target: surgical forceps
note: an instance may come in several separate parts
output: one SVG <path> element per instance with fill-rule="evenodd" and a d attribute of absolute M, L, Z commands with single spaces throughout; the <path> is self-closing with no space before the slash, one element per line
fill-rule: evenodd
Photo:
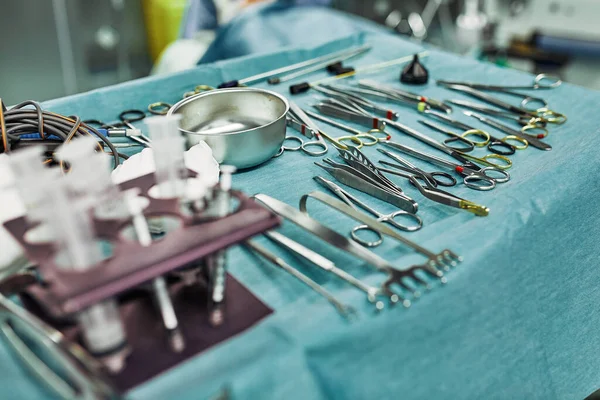
<path fill-rule="evenodd" d="M 385 129 L 386 124 L 384 121 L 388 119 L 381 119 L 371 114 L 350 100 L 342 101 L 331 98 L 327 98 L 312 106 L 325 115 L 331 116 L 353 122 L 371 129 L 376 129 L 382 131 Z"/>
<path fill-rule="evenodd" d="M 314 138 L 317 140 L 311 141 L 304 141 L 300 138 L 293 136 L 286 136 L 285 140 L 293 140 L 297 141 L 301 144 L 296 147 L 282 146 L 281 150 L 275 156 L 280 156 L 285 151 L 296 151 L 301 150 L 309 156 L 319 156 L 327 153 L 328 147 L 321 135 L 321 131 L 311 119 L 306 115 L 302 109 L 293 102 L 289 102 L 290 108 L 286 121 L 287 125 L 291 127 L 310 139 Z M 314 147 L 321 150 L 310 150 L 310 147 Z"/>
<path fill-rule="evenodd" d="M 551 84 L 542 84 L 543 80 L 549 77 L 541 73 L 535 78 L 533 86 L 497 86 L 471 83 L 465 82 L 437 81 L 438 85 L 443 86 L 449 89 L 459 91 L 498 107 L 519 115 L 524 115 L 534 117 L 538 117 L 547 122 L 557 124 L 561 124 L 565 122 L 567 118 L 564 114 L 558 113 L 547 108 L 547 102 L 543 99 L 529 96 L 512 91 L 518 89 L 549 89 L 558 87 L 563 81 L 557 80 Z M 482 90 L 493 91 L 520 97 L 523 99 L 519 107 L 482 92 Z M 543 105 L 542 107 L 531 108 L 527 106 L 533 103 L 539 103 Z"/>
<path fill-rule="evenodd" d="M 456 127 L 463 130 L 464 132 L 461 137 L 465 138 L 469 136 L 474 136 L 483 137 L 490 140 L 478 142 L 471 141 L 477 146 L 487 146 L 487 148 L 490 152 L 501 155 L 506 156 L 514 154 L 516 150 L 522 150 L 528 147 L 528 142 L 525 140 L 515 136 L 508 136 L 500 139 L 489 134 L 489 133 L 475 128 L 442 114 L 431 112 L 426 112 L 424 113 L 428 118 L 436 119 L 448 125 Z M 423 121 L 422 123 L 434 129 L 439 130 L 437 126 Z M 509 143 L 508 140 L 513 140 L 522 144 L 520 145 L 514 145 Z"/>
<path fill-rule="evenodd" d="M 548 151 L 553 149 L 549 144 L 545 143 L 537 138 L 527 134 L 521 132 L 511 128 L 501 123 L 488 118 L 482 116 L 476 113 L 469 111 L 464 111 L 463 113 L 468 116 L 475 118 L 486 124 L 495 128 L 509 135 L 515 136 L 526 140 L 528 144 L 538 149 Z"/>
<path fill-rule="evenodd" d="M 495 188 L 497 183 L 502 183 L 506 182 L 510 179 L 510 175 L 506 171 L 493 167 L 487 167 L 479 169 L 474 169 L 472 163 L 460 165 L 443 159 L 411 148 L 400 144 L 388 141 L 382 143 L 393 149 L 398 150 L 415 157 L 443 167 L 451 168 L 458 173 L 463 176 L 463 181 L 466 186 L 472 189 L 483 191 L 491 190 Z M 493 172 L 502 176 L 495 177 L 487 173 Z"/>
<path fill-rule="evenodd" d="M 408 197 L 402 192 L 393 191 L 379 181 L 348 165 L 337 163 L 329 159 L 322 160 L 326 165 L 315 162 L 316 165 L 324 169 L 328 172 L 340 182 L 348 186 L 386 202 L 410 213 L 416 213 L 418 209 L 418 204 L 412 199 Z"/>
<path fill-rule="evenodd" d="M 369 80 L 359 80 L 359 86 L 366 88 L 372 91 L 386 95 L 390 99 L 406 103 L 407 102 L 419 106 L 419 104 L 424 104 L 430 108 L 439 110 L 449 114 L 452 112 L 452 108 L 444 103 L 444 102 L 395 88 L 390 88 L 379 83 Z"/>
<path fill-rule="evenodd" d="M 409 232 L 416 231 L 422 228 L 423 221 L 418 215 L 401 210 L 388 214 L 383 214 L 367 205 L 349 193 L 333 182 L 324 178 L 316 175 L 313 179 L 323 186 L 331 191 L 339 197 L 342 201 L 354 209 L 358 206 L 376 217 L 378 222 L 386 223 L 399 230 Z M 382 234 L 366 225 L 360 225 L 355 227 L 351 231 L 351 236 L 353 240 L 366 247 L 372 248 L 378 246 L 383 243 L 383 238 Z M 363 240 L 356 233 L 360 231 L 369 231 L 374 233 L 378 238 L 374 241 Z M 408 216 L 416 221 L 416 225 L 406 225 L 399 223 L 394 219 L 399 216 Z"/>
<path fill-rule="evenodd" d="M 350 103 L 352 105 L 357 105 L 378 115 L 391 119 L 396 120 L 399 116 L 397 112 L 378 105 L 375 103 L 366 99 L 359 93 L 352 91 L 356 88 L 349 88 L 342 86 L 321 85 L 314 87 L 314 89 L 330 97 L 346 103 Z"/>
<path fill-rule="evenodd" d="M 529 135 L 534 134 L 532 135 L 538 138 L 544 138 L 550 133 L 546 128 L 546 123 L 542 118 L 527 116 L 519 116 L 512 113 L 497 110 L 490 108 L 471 102 L 459 100 L 449 100 L 448 102 L 468 109 L 477 112 L 488 115 L 510 120 L 515 122 L 521 126 L 521 132 Z M 536 134 L 535 131 L 542 132 Z M 534 131 L 531 133 L 527 133 L 530 131 Z"/>
<path fill-rule="evenodd" d="M 456 183 L 455 179 L 447 174 L 442 172 L 427 173 L 397 155 L 382 149 L 377 149 L 383 154 L 400 163 L 400 165 L 384 161 L 380 161 L 381 164 L 394 168 L 394 170 L 381 168 L 380 171 L 404 177 L 420 191 L 423 196 L 433 201 L 449 206 L 465 210 L 479 216 L 487 216 L 490 210 L 486 207 L 461 198 L 441 190 L 437 186 L 440 182 L 431 176 L 434 174 L 446 174 Z M 419 182 L 421 181 L 425 184 L 424 186 Z"/>

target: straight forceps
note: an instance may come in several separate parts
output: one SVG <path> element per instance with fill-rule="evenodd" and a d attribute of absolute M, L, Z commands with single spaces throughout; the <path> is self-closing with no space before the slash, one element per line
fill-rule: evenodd
<path fill-rule="evenodd" d="M 398 118 L 398 113 L 394 111 L 378 105 L 364 98 L 362 94 L 353 91 L 354 88 L 350 88 L 337 86 L 324 85 L 314 86 L 314 89 L 330 97 L 340 101 L 357 105 L 378 115 L 394 120 Z"/>
<path fill-rule="evenodd" d="M 321 131 L 316 125 L 305 113 L 302 109 L 293 102 L 289 101 L 290 109 L 286 118 L 287 127 L 288 125 L 310 139 L 315 138 L 316 140 L 308 142 L 294 136 L 286 136 L 285 141 L 296 141 L 300 144 L 297 147 L 283 146 L 276 156 L 280 156 L 285 151 L 297 151 L 301 150 L 308 155 L 313 156 L 319 156 L 327 153 L 328 149 L 327 145 L 321 136 Z M 321 150 L 310 150 L 311 147 L 316 148 Z"/>
<path fill-rule="evenodd" d="M 497 129 L 509 135 L 519 137 L 527 141 L 529 145 L 541 150 L 545 150 L 547 151 L 552 150 L 552 147 L 548 144 L 530 135 L 525 134 L 521 132 L 511 128 L 501 123 L 472 112 L 470 111 L 464 111 L 464 115 L 470 116 L 479 120 L 484 123 Z"/>
<path fill-rule="evenodd" d="M 428 107 L 442 111 L 448 114 L 452 112 L 452 108 L 441 101 L 398 89 L 389 87 L 370 80 L 359 80 L 359 86 L 369 89 L 372 91 L 386 95 L 391 99 L 406 103 L 406 102 L 418 105 L 420 104 L 424 104 Z"/>
<path fill-rule="evenodd" d="M 305 113 L 311 117 L 319 120 L 343 130 L 347 131 L 353 134 L 353 136 L 343 136 L 335 138 L 330 138 L 334 143 L 338 144 L 338 147 L 341 148 L 342 142 L 345 141 L 351 141 L 356 147 L 361 148 L 364 146 L 370 146 L 375 145 L 379 142 L 379 138 L 367 132 L 363 132 L 320 115 L 307 110 Z"/>
<path fill-rule="evenodd" d="M 461 198 L 441 190 L 437 188 L 437 180 L 431 178 L 431 174 L 426 173 L 397 155 L 382 149 L 377 149 L 383 154 L 402 164 L 400 165 L 391 163 L 381 160 L 381 164 L 394 168 L 396 170 L 386 169 L 379 169 L 384 172 L 404 177 L 420 191 L 422 195 L 429 199 L 438 203 L 468 211 L 478 216 L 487 216 L 490 210 L 486 207 Z M 442 172 L 434 172 L 438 174 L 446 174 Z M 425 184 L 424 186 L 419 182 L 421 181 Z M 456 182 L 454 178 L 450 177 Z"/>
<path fill-rule="evenodd" d="M 547 108 L 547 104 L 545 100 L 541 98 L 529 96 L 513 91 L 517 89 L 550 89 L 560 86 L 562 81 L 556 80 L 551 84 L 543 84 L 544 79 L 554 79 L 546 75 L 542 74 L 535 78 L 533 85 L 529 86 L 497 86 L 462 82 L 437 81 L 438 85 L 467 94 L 486 102 L 519 115 L 524 115 L 542 118 L 544 121 L 555 124 L 561 124 L 565 122 L 567 118 L 564 114 L 558 113 Z M 481 90 L 494 91 L 523 98 L 520 106 L 513 105 L 483 92 Z M 536 103 L 542 107 L 535 106 Z"/>
<path fill-rule="evenodd" d="M 463 130 L 464 132 L 461 137 L 466 138 L 470 136 L 482 137 L 489 140 L 485 141 L 478 141 L 477 143 L 470 139 L 476 146 L 486 146 L 489 151 L 495 154 L 506 156 L 514 154 L 516 150 L 522 150 L 528 147 L 528 142 L 516 136 L 508 136 L 500 139 L 489 134 L 489 133 L 472 127 L 459 121 L 442 114 L 433 112 L 425 112 L 424 114 L 428 117 L 442 122 L 448 125 L 456 127 Z M 421 123 L 426 125 L 433 129 L 440 130 L 437 126 L 423 121 Z M 514 145 L 508 142 L 510 140 L 518 142 L 522 145 Z"/>
<path fill-rule="evenodd" d="M 510 179 L 510 175 L 506 171 L 492 167 L 482 168 L 478 170 L 473 168 L 468 164 L 460 165 L 420 151 L 411 148 L 400 144 L 388 141 L 383 144 L 393 149 L 398 150 L 415 157 L 443 167 L 451 168 L 458 173 L 463 176 L 463 181 L 466 186 L 472 189 L 483 191 L 491 190 L 495 188 L 497 183 L 502 183 L 506 182 Z M 500 175 L 500 177 L 494 177 L 487 174 L 493 172 Z"/>
<path fill-rule="evenodd" d="M 367 205 L 331 181 L 319 176 L 312 178 L 323 186 L 331 191 L 335 194 L 343 201 L 351 207 L 356 209 L 355 205 L 370 213 L 376 217 L 378 222 L 386 223 L 399 230 L 409 232 L 416 231 L 422 228 L 422 219 L 417 215 L 401 210 L 385 215 Z M 372 248 L 380 245 L 383 241 L 383 237 L 380 232 L 366 225 L 360 225 L 355 227 L 351 231 L 351 236 L 353 240 L 366 247 Z M 374 241 L 369 241 L 361 239 L 357 233 L 361 231 L 369 231 L 374 233 L 378 238 Z M 406 225 L 399 223 L 394 219 L 399 216 L 408 216 L 416 221 L 416 225 Z"/>
<path fill-rule="evenodd" d="M 387 119 L 383 119 L 376 117 L 352 102 L 346 102 L 331 98 L 327 98 L 313 106 L 323 114 L 353 122 L 371 129 L 382 131 L 385 129 Z"/>

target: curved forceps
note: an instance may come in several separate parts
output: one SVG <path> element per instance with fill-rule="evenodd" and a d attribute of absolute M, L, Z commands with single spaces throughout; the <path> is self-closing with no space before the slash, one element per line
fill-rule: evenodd
<path fill-rule="evenodd" d="M 316 175 L 313 179 L 323 186 L 331 191 L 335 194 L 343 201 L 352 208 L 356 209 L 356 205 L 363 209 L 376 217 L 378 222 L 386 223 L 399 230 L 409 232 L 416 231 L 422 228 L 423 223 L 421 218 L 417 215 L 403 210 L 399 210 L 389 214 L 383 214 L 367 205 L 349 193 L 333 182 L 324 178 Z M 354 227 L 351 231 L 351 236 L 354 241 L 366 247 L 371 248 L 379 246 L 383 241 L 383 237 L 380 232 L 364 224 Z M 361 231 L 369 231 L 374 233 L 378 238 L 374 241 L 370 241 L 362 239 L 357 234 Z M 416 221 L 416 225 L 406 225 L 399 223 L 394 219 L 399 216 L 408 216 Z"/>
<path fill-rule="evenodd" d="M 510 179 L 510 175 L 506 171 L 493 167 L 487 167 L 477 170 L 472 168 L 472 165 L 466 164 L 462 165 L 451 162 L 440 158 L 411 148 L 394 142 L 384 142 L 383 144 L 389 147 L 411 155 L 415 157 L 443 167 L 451 168 L 462 176 L 464 185 L 472 189 L 483 191 L 491 190 L 495 188 L 497 183 L 502 183 L 506 182 Z M 489 174 L 493 172 L 495 176 Z"/>
<path fill-rule="evenodd" d="M 461 136 L 465 138 L 469 136 L 477 136 L 486 138 L 486 137 L 477 132 L 484 132 L 489 138 L 489 140 L 486 144 L 485 141 L 479 142 L 480 144 L 487 145 L 487 149 L 492 153 L 504 156 L 513 155 L 517 150 L 521 150 L 527 148 L 528 142 L 512 136 L 507 136 L 501 139 L 493 136 L 487 132 L 476 129 L 459 121 L 442 114 L 425 110 L 424 114 L 432 119 L 436 119 L 449 125 L 457 127 L 464 130 L 464 132 Z M 424 121 L 418 121 L 421 123 L 433 129 L 444 132 L 446 131 L 436 124 L 428 123 Z M 507 140 L 514 140 L 520 142 L 521 146 L 511 144 Z"/>

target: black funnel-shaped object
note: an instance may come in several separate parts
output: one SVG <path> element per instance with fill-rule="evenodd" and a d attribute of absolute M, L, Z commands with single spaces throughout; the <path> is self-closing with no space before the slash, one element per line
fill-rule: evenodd
<path fill-rule="evenodd" d="M 415 54 L 413 59 L 411 63 L 405 67 L 400 76 L 400 81 L 403 83 L 419 85 L 426 84 L 429 77 L 427 69 L 422 65 L 417 54 Z"/>

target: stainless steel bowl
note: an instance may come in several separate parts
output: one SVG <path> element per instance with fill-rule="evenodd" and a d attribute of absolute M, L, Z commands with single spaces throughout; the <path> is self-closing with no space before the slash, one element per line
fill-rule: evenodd
<path fill-rule="evenodd" d="M 224 164 L 233 165 L 240 169 L 256 166 L 268 160 L 278 152 L 284 142 L 286 133 L 286 117 L 289 107 L 287 100 L 279 94 L 267 90 L 252 88 L 230 88 L 213 90 L 183 99 L 172 107 L 167 114 L 181 114 L 180 131 L 186 136 L 188 148 L 203 140 L 210 146 L 217 161 Z"/>

